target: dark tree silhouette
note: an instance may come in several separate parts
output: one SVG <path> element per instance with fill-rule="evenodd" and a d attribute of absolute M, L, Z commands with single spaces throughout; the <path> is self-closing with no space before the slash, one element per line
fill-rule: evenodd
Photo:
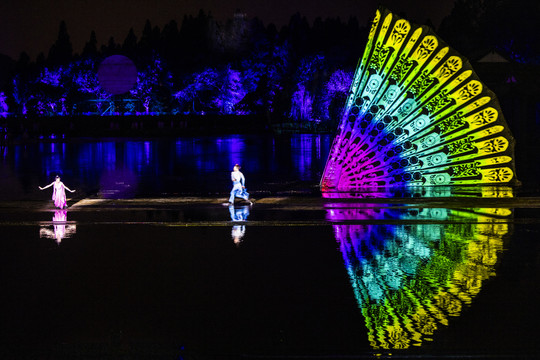
<path fill-rule="evenodd" d="M 72 46 L 65 21 L 61 21 L 59 28 L 58 37 L 56 41 L 52 46 L 49 51 L 47 62 L 51 65 L 61 65 L 69 63 L 72 59 L 73 51 Z"/>
<path fill-rule="evenodd" d="M 148 58 L 152 56 L 156 52 L 159 50 L 160 34 L 161 32 L 158 26 L 152 27 L 150 20 L 147 19 L 140 39 L 138 45 L 138 50 L 137 52 L 140 57 Z"/>
<path fill-rule="evenodd" d="M 175 65 L 179 60 L 181 55 L 180 40 L 178 25 L 176 21 L 173 20 L 164 26 L 162 33 L 161 31 L 160 46 L 159 50 L 163 57 L 170 65 L 170 66 L 175 67 Z"/>
<path fill-rule="evenodd" d="M 87 42 L 86 43 L 83 49 L 81 56 L 93 58 L 93 57 L 97 56 L 98 52 L 97 45 L 97 39 L 95 31 L 92 30 L 91 32 L 89 41 Z"/>
<path fill-rule="evenodd" d="M 540 3 L 526 0 L 457 0 L 451 13 L 442 21 L 438 34 L 455 49 L 472 60 L 491 50 L 498 50 L 515 61 L 522 63 L 538 63 L 540 59 L 540 43 L 538 39 L 537 25 L 540 21 Z"/>
<path fill-rule="evenodd" d="M 120 45 L 116 44 L 114 37 L 110 37 L 106 46 L 102 44 L 101 51 L 102 55 L 104 56 L 108 56 L 113 55 L 118 53 L 120 49 Z"/>
<path fill-rule="evenodd" d="M 127 56 L 131 58 L 133 58 L 137 52 L 137 38 L 132 27 L 130 29 L 122 45 L 122 52 Z"/>
<path fill-rule="evenodd" d="M 127 95 L 137 97 L 141 105 L 138 111 L 159 112 L 188 112 L 258 114 L 270 121 L 302 115 L 301 119 L 331 121 L 338 117 L 346 97 L 346 91 L 329 91 L 329 79 L 338 72 L 353 73 L 364 49 L 370 23 L 361 24 L 353 17 L 345 21 L 339 18 L 317 18 L 312 25 L 300 13 L 294 14 L 287 25 L 278 30 L 274 24 L 264 25 L 258 18 L 250 19 L 238 10 L 232 19 L 219 24 L 210 14 L 201 10 L 197 16 L 184 16 L 181 26 L 173 20 L 163 26 L 162 30 L 147 19 L 139 39 L 131 27 L 122 43 L 117 43 L 112 37 L 103 45 L 98 45 L 96 34 L 92 31 L 80 57 L 73 57 L 65 22 L 60 23 L 58 38 L 51 48 L 46 62 L 43 53 L 33 63 L 26 55 L 2 69 L 10 69 L 7 85 L 0 88 L 10 99 L 10 110 L 20 114 L 37 100 L 52 105 L 57 113 L 63 105 L 78 104 L 77 111 L 81 112 L 85 102 L 94 106 L 87 111 L 95 111 L 95 99 L 107 99 L 106 94 L 99 87 L 95 73 L 101 59 L 114 54 L 124 54 L 136 62 L 140 77 L 136 93 Z M 443 22 L 438 32 L 447 43 L 474 61 L 476 53 L 494 49 L 505 52 L 506 57 L 524 63 L 538 63 L 539 45 L 534 27 L 540 20 L 539 5 L 526 6 L 526 0 L 457 0 L 453 11 Z M 61 79 L 63 88 L 73 88 L 70 93 L 57 93 L 59 87 L 38 85 L 44 73 Z M 39 113 L 40 109 L 34 103 L 32 112 Z M 65 99 L 60 105 L 57 99 Z"/>
<path fill-rule="evenodd" d="M 540 3 L 523 0 L 486 0 L 486 13 L 480 21 L 482 31 L 482 35 L 486 40 L 489 47 L 505 52 L 510 58 L 521 63 L 534 64 L 540 63 L 540 42 L 538 39 L 538 25 L 540 22 Z"/>

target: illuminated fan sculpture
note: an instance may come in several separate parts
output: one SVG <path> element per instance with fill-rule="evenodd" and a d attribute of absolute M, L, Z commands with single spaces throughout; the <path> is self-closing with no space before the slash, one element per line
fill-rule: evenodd
<path fill-rule="evenodd" d="M 496 97 L 478 78 L 468 61 L 448 46 L 429 28 L 412 24 L 381 7 L 377 12 L 371 28 L 365 50 L 355 74 L 337 133 L 332 146 L 320 184 L 322 191 L 347 191 L 366 187 L 460 185 L 512 185 L 517 183 L 514 162 L 514 139 L 506 123 Z"/>

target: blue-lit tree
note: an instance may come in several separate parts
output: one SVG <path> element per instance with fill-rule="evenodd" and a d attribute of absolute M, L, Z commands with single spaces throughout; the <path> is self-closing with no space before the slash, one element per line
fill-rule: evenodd
<path fill-rule="evenodd" d="M 250 57 L 242 61 L 241 65 L 243 80 L 243 86 L 246 92 L 241 101 L 236 104 L 235 109 L 237 114 L 254 114 L 270 116 L 271 114 L 280 113 L 276 116 L 287 116 L 289 109 L 280 111 L 276 108 L 283 108 L 280 98 L 284 89 L 284 81 L 289 78 L 291 52 L 288 44 L 274 44 L 265 39 L 256 44 L 256 48 L 253 52 Z M 284 108 L 288 108 L 289 104 L 288 98 Z"/>
<path fill-rule="evenodd" d="M 29 114 L 36 115 L 66 115 L 68 112 L 66 105 L 66 97 L 68 90 L 65 85 L 68 81 L 67 77 L 69 76 L 67 66 L 58 66 L 60 67 L 50 69 L 45 67 L 32 85 L 30 95 L 26 103 L 26 107 Z"/>
<path fill-rule="evenodd" d="M 166 70 L 160 57 L 158 56 L 153 56 L 148 66 L 142 70 L 138 71 L 137 85 L 134 89 L 130 91 L 130 94 L 139 100 L 143 104 L 146 114 L 153 113 L 157 114 L 166 112 L 168 108 L 170 100 L 170 95 L 169 90 L 171 78 L 171 74 Z"/>
<path fill-rule="evenodd" d="M 80 111 L 92 113 L 96 112 L 99 114 L 106 109 L 104 109 L 106 101 L 111 97 L 111 94 L 106 91 L 100 86 L 97 74 L 97 61 L 92 58 L 87 58 L 73 64 L 71 72 L 71 76 L 73 87 L 72 100 L 74 107 L 74 112 L 80 112 Z M 82 104 L 89 100 L 92 100 L 92 108 L 80 109 Z"/>
<path fill-rule="evenodd" d="M 99 95 L 103 91 L 100 86 L 99 81 L 95 67 L 95 63 L 91 60 L 87 60 L 80 63 L 78 67 L 73 71 L 73 81 L 78 91 L 88 94 Z"/>
<path fill-rule="evenodd" d="M 243 86 L 243 81 L 242 74 L 239 70 L 234 70 L 228 67 L 222 71 L 220 75 L 218 86 L 219 87 L 213 102 L 219 110 L 219 114 L 225 114 L 229 115 L 235 113 L 235 107 L 245 95 L 246 91 Z"/>
<path fill-rule="evenodd" d="M 174 94 L 183 112 L 188 113 L 196 113 L 200 114 L 205 113 L 212 112 L 220 114 L 236 114 L 235 107 L 245 95 L 247 91 L 244 87 L 244 77 L 242 72 L 228 66 L 221 70 L 211 69 L 209 68 L 199 73 L 194 74 L 186 81 L 186 86 Z"/>
<path fill-rule="evenodd" d="M 322 120 L 328 120 L 335 121 L 339 120 L 339 115 L 343 108 L 352 79 L 353 73 L 342 70 L 335 70 L 330 76 L 324 87 L 323 94 L 318 104 L 319 113 Z"/>
<path fill-rule="evenodd" d="M 0 92 L 0 116 L 6 117 L 5 116 L 7 115 L 9 108 L 7 102 L 7 97 L 4 92 Z"/>
<path fill-rule="evenodd" d="M 2 87 L 11 114 L 22 115 L 30 114 L 47 116 L 62 114 L 103 113 L 111 100 L 138 105 L 117 113 L 170 113 L 259 115 L 270 121 L 332 121 L 339 117 L 351 79 L 349 70 L 354 68 L 369 28 L 360 26 L 354 17 L 345 23 L 339 19 L 317 19 L 312 26 L 299 13 L 292 16 L 290 22 L 279 30 L 271 24 L 266 27 L 257 19 L 248 19 L 243 13 L 236 13 L 234 20 L 220 24 L 202 10 L 196 17 L 186 16 L 179 27 L 175 21 L 166 24 L 163 30 L 147 21 L 140 39 L 135 36 L 135 31 L 130 29 L 125 40 L 118 43 L 111 37 L 106 45 L 98 46 L 96 35 L 93 31 L 80 56 L 73 54 L 65 23 L 61 24 L 57 40 L 46 58 L 42 54 L 36 62 L 19 61 L 6 86 Z M 448 40 L 459 49 L 477 49 L 478 45 L 471 46 L 471 41 L 480 38 L 484 47 L 488 44 L 518 62 L 532 64 L 539 62 L 538 47 L 534 40 L 533 21 L 503 21 L 507 13 L 511 13 L 513 1 L 522 4 L 525 0 L 462 0 L 444 23 L 441 29 L 449 35 Z M 126 55 L 138 65 L 138 83 L 131 93 L 112 97 L 100 87 L 97 75 L 98 64 L 108 55 Z M 525 18 L 535 20 L 538 12 L 530 11 Z M 481 11 L 468 11 L 481 5 Z M 501 7 L 489 6 L 500 1 Z"/>
<path fill-rule="evenodd" d="M 312 120 L 313 102 L 313 95 L 306 89 L 304 84 L 299 83 L 295 92 L 293 93 L 291 101 L 291 110 L 289 114 L 290 118 L 301 121 L 304 120 Z"/>
<path fill-rule="evenodd" d="M 12 94 L 14 101 L 17 106 L 14 112 L 22 115 L 26 115 L 27 111 L 27 104 L 29 100 L 30 96 L 30 88 L 29 90 L 30 85 L 28 81 L 22 77 L 22 74 L 18 74 L 14 76 L 12 81 L 13 89 Z"/>
<path fill-rule="evenodd" d="M 324 58 L 322 54 L 302 59 L 295 75 L 296 84 L 294 86 L 294 92 L 292 93 L 291 104 L 289 115 L 290 118 L 300 121 L 308 121 L 313 120 L 313 104 L 316 94 L 319 77 L 324 65 Z"/>
<path fill-rule="evenodd" d="M 200 114 L 206 112 L 212 108 L 212 94 L 216 92 L 218 88 L 215 84 L 217 83 L 219 74 L 215 69 L 207 68 L 204 71 L 192 74 L 185 80 L 185 84 L 183 88 L 175 93 L 174 96 L 179 103 L 180 109 L 183 113 L 191 113 Z"/>

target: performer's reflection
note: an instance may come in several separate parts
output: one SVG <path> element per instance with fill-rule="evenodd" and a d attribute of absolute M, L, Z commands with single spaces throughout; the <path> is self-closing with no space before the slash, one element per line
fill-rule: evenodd
<path fill-rule="evenodd" d="M 247 217 L 249 216 L 249 206 L 237 206 L 229 205 L 229 209 L 231 220 L 235 222 L 247 221 Z M 245 234 L 245 224 L 237 224 L 232 226 L 231 236 L 235 244 L 238 246 L 240 245 Z"/>
<path fill-rule="evenodd" d="M 53 224 L 53 229 L 43 226 L 40 229 L 40 238 L 50 238 L 55 240 L 59 245 L 63 238 L 69 237 L 76 232 L 76 225 L 67 225 L 67 210 L 58 209 L 60 210 L 55 210 L 52 220 Z"/>

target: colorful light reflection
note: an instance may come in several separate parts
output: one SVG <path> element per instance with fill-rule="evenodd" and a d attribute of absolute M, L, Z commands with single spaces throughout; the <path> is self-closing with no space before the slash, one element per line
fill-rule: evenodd
<path fill-rule="evenodd" d="M 67 210 L 55 210 L 52 220 L 52 229 L 50 226 L 46 225 L 40 227 L 40 238 L 49 238 L 55 240 L 57 244 L 60 244 L 63 239 L 72 237 L 76 232 L 76 225 L 68 223 L 67 216 Z"/>
<path fill-rule="evenodd" d="M 507 219 L 512 215 L 511 209 L 501 208 L 449 209 L 427 208 L 415 208 L 411 206 L 385 206 L 380 204 L 338 203 L 328 205 L 326 218 L 335 222 L 334 231 L 358 305 L 366 321 L 368 339 L 373 349 L 405 349 L 435 340 L 437 330 L 448 325 L 452 318 L 459 316 L 465 307 L 470 306 L 486 281 L 496 275 L 496 265 L 503 248 L 504 239 L 512 231 Z M 389 225 L 388 220 L 401 219 L 400 224 Z M 373 224 L 378 219 L 381 224 Z"/>

